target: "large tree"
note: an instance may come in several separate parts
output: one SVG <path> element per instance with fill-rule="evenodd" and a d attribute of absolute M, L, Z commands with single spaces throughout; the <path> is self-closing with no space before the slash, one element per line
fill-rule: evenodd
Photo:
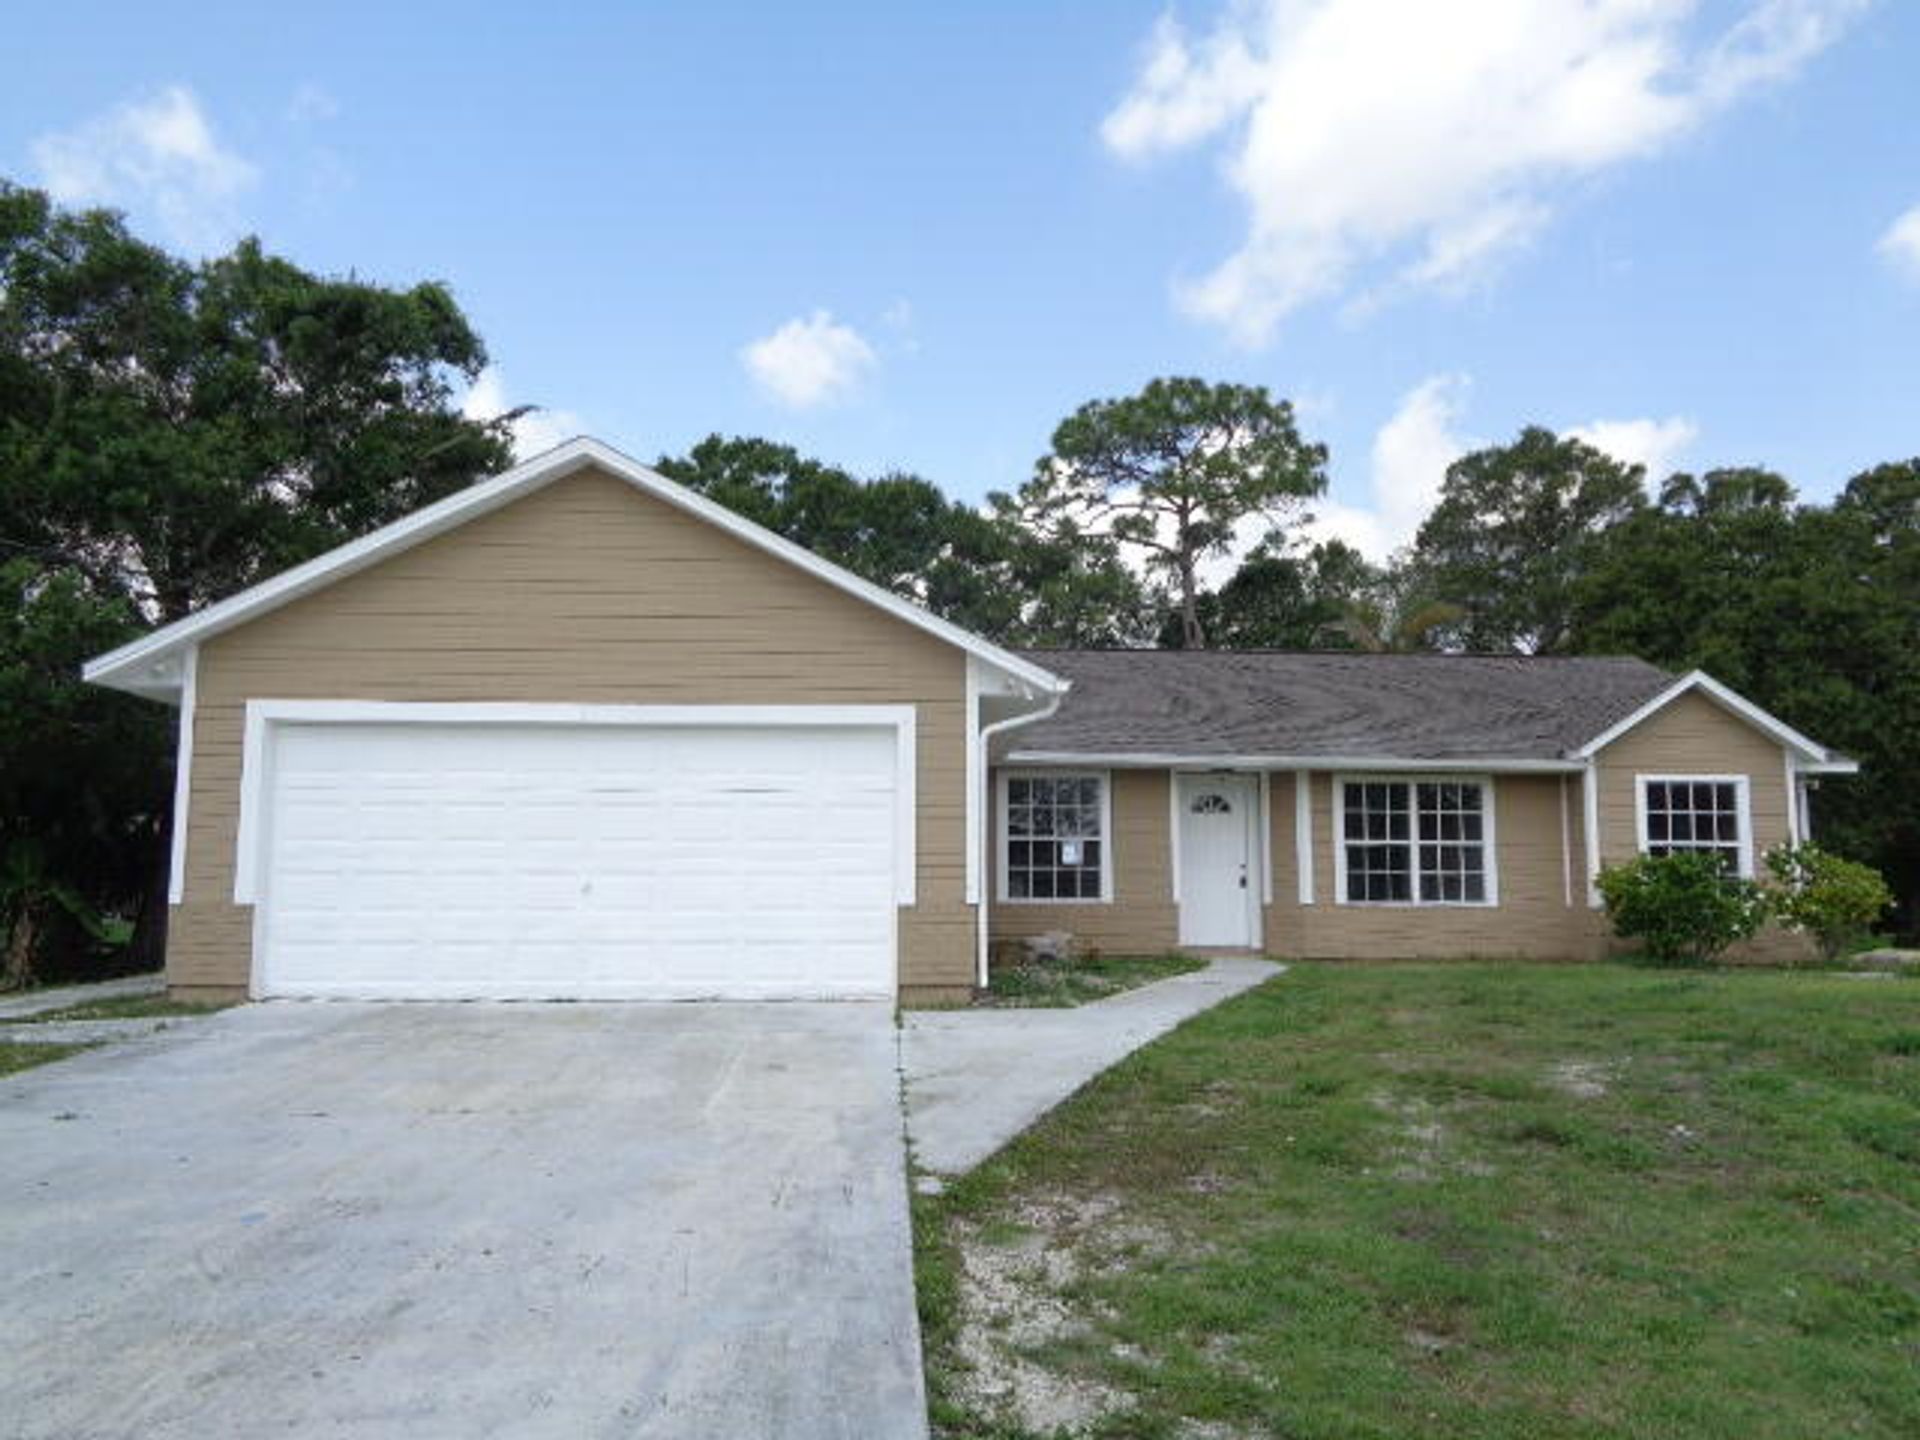
<path fill-rule="evenodd" d="M 1862 761 L 1858 779 L 1823 782 L 1815 804 L 1823 843 L 1878 865 L 1892 882 L 1909 926 L 1920 920 L 1920 769 L 1912 762 L 1911 737 L 1920 732 L 1920 460 L 1881 466 L 1853 478 L 1831 506 L 1800 505 L 1786 480 L 1763 469 L 1734 469 L 1671 477 L 1655 505 L 1609 532 L 1579 584 L 1574 645 L 1587 652 L 1633 653 L 1676 670 L 1704 668 L 1796 726 Z"/>
<path fill-rule="evenodd" d="M 1305 546 L 1263 542 L 1244 558 L 1233 575 L 1216 591 L 1201 594 L 1198 605 L 1202 627 L 1210 643 L 1223 648 L 1350 648 L 1346 622 L 1352 614 L 1379 601 L 1388 576 L 1350 545 L 1336 539 Z M 1182 641 L 1181 615 L 1169 612 L 1161 629 L 1162 644 L 1174 646 Z"/>
<path fill-rule="evenodd" d="M 1530 426 L 1511 444 L 1483 449 L 1464 456 L 1448 468 L 1438 503 L 1419 529 L 1408 564 L 1414 590 L 1463 607 L 1449 638 L 1468 649 L 1553 654 L 1568 647 L 1573 629 L 1574 589 L 1600 535 L 1633 515 L 1643 503 L 1643 470 L 1618 462 L 1588 444 Z"/>
<path fill-rule="evenodd" d="M 228 255 L 192 263 L 140 241 L 113 212 L 60 210 L 41 193 L 0 183 L 0 562 L 10 567 L 0 600 L 10 605 L 16 657 L 57 689 L 89 651 L 164 623 L 459 488 L 509 460 L 504 426 L 465 419 L 454 402 L 456 387 L 486 363 L 482 343 L 441 284 L 398 289 L 311 274 L 246 240 Z M 44 688 L 31 696 L 71 747 L 72 807 L 95 810 L 141 854 L 145 959 L 157 958 L 168 785 L 164 760 L 130 777 L 106 749 L 112 697 L 87 692 L 64 697 Z M 10 854 L 38 854 L 31 866 L 0 861 L 0 873 L 44 872 L 60 816 L 34 802 L 31 814 L 10 816 Z M 7 735 L 0 756 L 0 792 L 26 794 L 44 742 Z M 164 754 L 165 712 L 149 706 L 140 749 Z"/>
<path fill-rule="evenodd" d="M 1208 643 L 1200 607 L 1202 561 L 1229 552 L 1249 522 L 1265 521 L 1273 531 L 1306 499 L 1325 490 L 1325 449 L 1301 439 L 1290 402 L 1273 399 L 1264 388 L 1173 378 L 1154 380 L 1135 396 L 1089 402 L 1062 422 L 1017 500 L 1026 523 L 1038 533 L 1068 544 L 1085 535 L 1141 551 L 1149 571 L 1167 580 L 1179 607 L 1181 644 L 1196 648 Z"/>

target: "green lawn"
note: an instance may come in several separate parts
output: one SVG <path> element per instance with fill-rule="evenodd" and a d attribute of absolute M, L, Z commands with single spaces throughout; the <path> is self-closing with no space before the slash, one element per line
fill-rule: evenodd
<path fill-rule="evenodd" d="M 1220 1440 L 1230 1437 L 1739 1437 L 1920 1436 L 1920 984 L 1774 972 L 1676 974 L 1616 967 L 1304 966 L 1199 1018 L 1109 1072 L 981 1170 L 915 1207 L 921 1294 L 935 1426 L 948 1437 L 1078 1434 Z"/>
<path fill-rule="evenodd" d="M 138 995 L 96 999 L 23 1017 L 13 1023 L 25 1024 L 55 1022 L 184 1017 L 209 1014 L 228 1007 L 222 1003 L 201 1003 L 170 1000 L 161 995 Z"/>
<path fill-rule="evenodd" d="M 62 1059 L 91 1047 L 81 1044 L 57 1044 L 23 1043 L 0 1040 L 0 1077 Z"/>
<path fill-rule="evenodd" d="M 1070 1008 L 1152 982 L 1204 968 L 1206 960 L 1177 953 L 1155 955 L 1101 956 L 1061 961 L 1043 960 L 999 967 L 993 971 L 984 1003 L 1001 1007 Z"/>

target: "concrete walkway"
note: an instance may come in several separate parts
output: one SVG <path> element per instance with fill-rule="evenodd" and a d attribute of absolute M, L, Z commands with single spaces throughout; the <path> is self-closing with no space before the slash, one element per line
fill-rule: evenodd
<path fill-rule="evenodd" d="M 164 990 L 164 979 L 159 973 L 153 973 L 94 983 L 36 990 L 0 997 L 0 1023 L 95 1000 L 161 994 Z"/>
<path fill-rule="evenodd" d="M 1072 1009 L 990 1009 L 914 1012 L 904 1015 L 900 1039 L 910 1139 L 916 1164 L 937 1175 L 953 1176 L 972 1168 L 1107 1067 L 1187 1019 L 1282 972 L 1284 967 L 1264 959 L 1218 958 L 1205 968 Z"/>

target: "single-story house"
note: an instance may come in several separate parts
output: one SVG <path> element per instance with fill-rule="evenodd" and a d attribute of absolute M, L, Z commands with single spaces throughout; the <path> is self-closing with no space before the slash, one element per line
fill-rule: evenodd
<path fill-rule="evenodd" d="M 1713 847 L 1746 873 L 1770 845 L 1806 834 L 1808 784 L 1855 766 L 1701 673 L 1676 677 L 1635 660 L 1221 652 L 1013 652 L 937 618 L 591 440 L 575 440 L 91 662 L 87 679 L 176 705 L 181 713 L 172 859 L 168 984 L 177 996 L 616 998 L 896 997 L 907 1004 L 966 997 L 984 978 L 993 942 L 1064 930 L 1114 952 L 1214 946 L 1307 957 L 1599 956 L 1609 943 L 1592 886 L 1600 864 L 1650 849 Z"/>

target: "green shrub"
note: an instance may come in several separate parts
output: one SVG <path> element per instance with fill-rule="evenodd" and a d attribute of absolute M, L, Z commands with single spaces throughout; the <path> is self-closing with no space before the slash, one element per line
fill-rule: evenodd
<path fill-rule="evenodd" d="M 1733 943 L 1751 937 L 1767 919 L 1767 895 L 1754 882 L 1728 873 L 1722 858 L 1711 852 L 1679 851 L 1660 856 L 1645 856 L 1603 869 L 1597 883 L 1616 934 L 1639 941 L 1649 959 L 1662 965 L 1707 964 Z"/>
<path fill-rule="evenodd" d="M 1812 843 L 1776 847 L 1766 855 L 1766 865 L 1774 879 L 1773 910 L 1783 924 L 1810 935 L 1827 961 L 1835 960 L 1873 928 L 1893 898 L 1880 874 L 1870 867 L 1824 851 Z"/>

